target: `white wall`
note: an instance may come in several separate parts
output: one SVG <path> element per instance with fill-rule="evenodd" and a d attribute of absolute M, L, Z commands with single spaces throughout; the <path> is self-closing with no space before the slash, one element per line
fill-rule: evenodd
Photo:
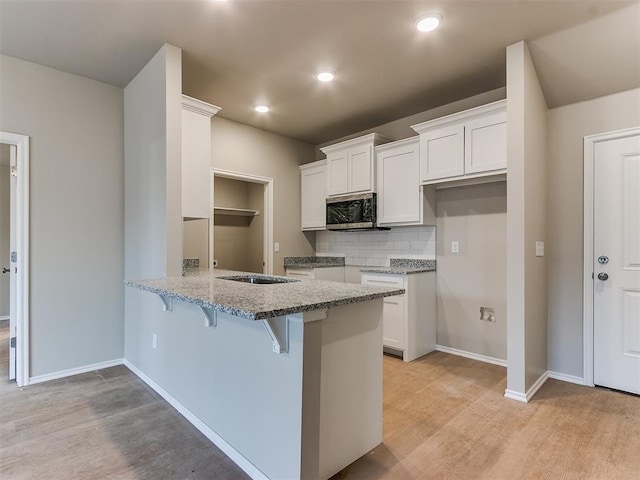
<path fill-rule="evenodd" d="M 284 274 L 283 257 L 313 255 L 314 242 L 315 236 L 311 233 L 300 232 L 300 176 L 299 165 L 313 160 L 315 151 L 312 145 L 235 122 L 217 116 L 212 119 L 212 168 L 273 178 L 274 242 L 280 243 L 280 252 L 274 252 L 273 274 Z"/>
<path fill-rule="evenodd" d="M 548 210 L 548 237 L 547 252 L 549 263 L 548 279 L 549 317 L 548 356 L 549 370 L 581 378 L 583 377 L 583 294 L 582 290 L 583 246 L 583 182 L 584 168 L 583 140 L 584 136 L 640 126 L 640 88 L 612 95 L 550 110 L 548 126 Z"/>
<path fill-rule="evenodd" d="M 0 86 L 0 129 L 30 136 L 30 214 L 31 290 L 30 307 L 31 377 L 122 358 L 123 354 L 123 172 L 123 93 L 121 89 L 4 55 L 0 58 L 2 75 Z"/>
<path fill-rule="evenodd" d="M 506 342 L 507 330 L 506 257 L 507 187 L 506 181 L 466 187 L 437 190 L 437 226 L 438 236 L 437 259 L 437 344 L 502 360 L 507 359 Z M 496 322 L 480 321 L 480 310 L 482 306 L 494 308 Z M 454 241 L 459 242 L 459 254 L 451 253 L 450 244 Z"/>
<path fill-rule="evenodd" d="M 507 311 L 508 319 L 507 342 L 507 390 L 513 394 L 524 395 L 547 370 L 547 302 L 546 257 L 535 257 L 535 241 L 546 241 L 546 153 L 547 107 L 527 46 L 523 41 L 507 47 L 507 152 L 508 156 L 507 227 Z"/>

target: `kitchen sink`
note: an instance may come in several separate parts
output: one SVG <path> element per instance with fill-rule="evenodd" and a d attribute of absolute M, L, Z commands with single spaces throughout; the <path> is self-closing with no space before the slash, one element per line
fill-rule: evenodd
<path fill-rule="evenodd" d="M 295 279 L 276 277 L 257 275 L 236 275 L 238 276 L 233 276 L 217 277 L 220 279 L 240 282 L 252 284 L 280 284 L 298 282 L 299 280 Z"/>

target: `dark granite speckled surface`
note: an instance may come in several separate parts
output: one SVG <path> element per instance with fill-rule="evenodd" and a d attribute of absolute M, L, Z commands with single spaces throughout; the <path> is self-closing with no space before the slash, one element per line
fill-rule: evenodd
<path fill-rule="evenodd" d="M 310 256 L 306 257 L 284 257 L 284 268 L 322 268 L 344 266 L 345 264 L 345 257 L 323 257 Z"/>
<path fill-rule="evenodd" d="M 224 270 L 198 271 L 194 270 L 181 277 L 171 277 L 158 279 L 125 281 L 126 285 L 170 298 L 191 303 L 251 320 L 258 320 L 296 313 L 329 308 L 336 306 L 361 302 L 404 293 L 404 289 L 367 286 L 356 284 L 315 280 L 301 280 L 296 282 L 267 285 L 248 284 L 226 280 L 219 277 L 251 273 Z"/>
<path fill-rule="evenodd" d="M 410 259 L 390 259 L 390 267 L 364 267 L 360 269 L 361 272 L 368 273 L 406 274 L 411 274 L 436 271 L 436 260 Z"/>

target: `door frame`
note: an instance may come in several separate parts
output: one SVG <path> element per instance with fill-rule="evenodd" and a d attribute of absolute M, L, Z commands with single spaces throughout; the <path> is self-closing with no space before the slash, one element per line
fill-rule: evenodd
<path fill-rule="evenodd" d="M 265 264 L 263 268 L 263 273 L 271 275 L 273 272 L 273 178 L 259 176 L 251 174 L 211 168 L 210 179 L 211 184 L 209 232 L 209 263 L 208 267 L 211 268 L 214 257 L 214 215 L 213 211 L 214 205 L 214 181 L 215 177 L 219 177 L 264 185 L 263 246 L 263 257 Z"/>
<path fill-rule="evenodd" d="M 0 143 L 16 146 L 16 165 L 17 169 L 16 194 L 16 205 L 15 212 L 10 213 L 16 215 L 16 250 L 18 254 L 16 265 L 17 269 L 16 278 L 16 344 L 16 381 L 18 386 L 25 386 L 29 384 L 29 275 L 30 268 L 29 263 L 30 256 L 29 251 L 29 136 L 0 131 Z"/>
<path fill-rule="evenodd" d="M 593 175 L 596 144 L 607 141 L 620 139 L 640 134 L 640 126 L 627 129 L 586 136 L 584 138 L 584 202 L 583 237 L 583 374 L 584 385 L 594 386 L 594 283 L 593 278 L 594 270 L 593 266 L 594 248 L 594 180 Z"/>

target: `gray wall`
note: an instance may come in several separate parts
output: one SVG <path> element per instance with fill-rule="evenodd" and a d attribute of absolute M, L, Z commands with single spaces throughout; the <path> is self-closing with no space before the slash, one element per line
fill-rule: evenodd
<path fill-rule="evenodd" d="M 437 230 L 438 234 L 437 259 L 437 344 L 503 360 L 507 358 L 506 345 L 507 325 L 506 302 L 506 250 L 507 188 L 506 181 L 475 186 L 437 190 Z M 480 306 L 494 307 L 496 322 L 480 321 Z M 450 246 L 452 241 L 459 241 L 460 253 L 452 254 Z"/>
<path fill-rule="evenodd" d="M 200 269 L 204 270 L 208 269 L 209 244 L 209 219 L 192 219 L 183 221 L 183 258 L 198 259 Z"/>
<path fill-rule="evenodd" d="M 30 293 L 31 377 L 90 365 L 123 357 L 123 112 L 123 90 L 111 86 L 10 57 L 1 56 L 2 81 L 0 85 L 0 129 L 30 136 L 30 250 L 31 256 Z"/>
<path fill-rule="evenodd" d="M 507 149 L 509 162 L 507 204 L 509 214 L 507 220 L 507 312 L 508 317 L 507 348 L 508 365 L 507 380 L 507 390 L 517 394 L 525 394 L 547 370 L 547 298 L 546 257 L 535 257 L 535 241 L 546 241 L 546 154 L 547 106 L 527 46 L 523 41 L 507 47 Z"/>
<path fill-rule="evenodd" d="M 549 301 L 548 324 L 549 370 L 583 378 L 583 294 L 582 290 L 583 248 L 583 136 L 624 129 L 640 125 L 640 88 L 613 95 L 550 110 L 548 128 L 548 240 L 547 253 L 549 262 L 548 281 L 548 295 Z"/>
<path fill-rule="evenodd" d="M 181 49 L 166 44 L 125 88 L 124 105 L 125 131 L 125 279 L 154 278 L 181 275 L 182 271 L 181 156 Z M 125 295 L 125 356 L 128 361 L 153 378 L 154 369 L 158 367 L 158 358 L 150 355 L 151 333 L 157 320 L 162 314 L 161 304 L 155 295 L 135 291 L 127 287 Z"/>
<path fill-rule="evenodd" d="M 274 253 L 273 274 L 284 274 L 283 256 L 305 256 L 314 254 L 314 234 L 300 232 L 300 174 L 298 165 L 314 160 L 314 146 L 295 140 L 235 122 L 217 116 L 212 119 L 212 168 L 273 178 L 274 242 L 280 242 L 280 252 Z"/>

